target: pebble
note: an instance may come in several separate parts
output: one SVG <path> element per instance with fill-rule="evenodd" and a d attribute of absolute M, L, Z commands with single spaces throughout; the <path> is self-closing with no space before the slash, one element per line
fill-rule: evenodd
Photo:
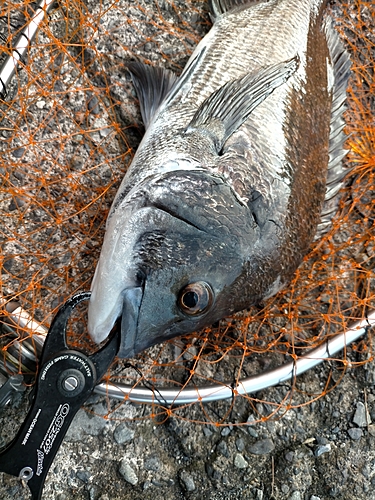
<path fill-rule="evenodd" d="M 155 455 L 154 455 L 147 457 L 144 461 L 144 466 L 146 470 L 157 472 L 160 468 L 160 459 Z"/>
<path fill-rule="evenodd" d="M 245 448 L 245 443 L 243 439 L 242 438 L 238 438 L 237 440 L 236 438 L 236 447 L 239 452 L 242 452 Z"/>
<path fill-rule="evenodd" d="M 289 462 L 293 462 L 295 457 L 295 453 L 294 451 L 290 451 L 285 454 L 285 459 Z"/>
<path fill-rule="evenodd" d="M 238 453 L 235 455 L 234 462 L 234 466 L 238 468 L 239 469 L 243 469 L 248 467 L 248 463 L 245 459 L 242 454 Z"/>
<path fill-rule="evenodd" d="M 21 198 L 16 196 L 14 197 L 13 197 L 8 207 L 8 210 L 11 211 L 17 210 L 25 205 L 25 201 Z"/>
<path fill-rule="evenodd" d="M 310 500 L 321 500 L 320 497 L 313 495 L 310 497 Z"/>
<path fill-rule="evenodd" d="M 231 431 L 231 428 L 229 427 L 224 427 L 221 432 L 221 435 L 224 437 L 229 435 Z"/>
<path fill-rule="evenodd" d="M 289 492 L 290 488 L 287 484 L 282 484 L 280 490 L 281 488 L 282 493 L 287 494 Z"/>
<path fill-rule="evenodd" d="M 138 482 L 138 477 L 136 473 L 132 467 L 128 463 L 127 459 L 123 459 L 121 462 L 119 470 L 120 475 L 129 483 L 135 486 Z"/>
<path fill-rule="evenodd" d="M 151 481 L 145 481 L 143 485 L 143 490 L 146 490 L 150 488 L 151 486 L 152 488 L 152 484 Z"/>
<path fill-rule="evenodd" d="M 317 457 L 321 456 L 322 454 L 327 453 L 331 451 L 331 446 L 328 442 L 327 444 L 323 444 L 319 445 L 315 448 L 314 455 Z"/>
<path fill-rule="evenodd" d="M 183 485 L 188 492 L 191 492 L 195 490 L 196 488 L 194 481 L 191 475 L 186 472 L 187 471 L 182 471 L 180 475 L 180 478 L 183 484 Z"/>
<path fill-rule="evenodd" d="M 23 172 L 19 170 L 14 170 L 13 169 L 12 174 L 15 178 L 21 182 L 23 182 L 25 178 L 25 176 Z M 23 150 L 24 152 L 24 147 Z"/>
<path fill-rule="evenodd" d="M 369 424 L 371 424 L 371 420 L 369 415 L 364 404 L 365 403 L 359 402 L 358 401 L 355 413 L 353 418 L 353 422 L 360 427 L 365 427 Z"/>
<path fill-rule="evenodd" d="M 90 112 L 96 115 L 100 113 L 99 102 L 97 97 L 90 92 L 87 92 L 87 107 Z"/>
<path fill-rule="evenodd" d="M 89 472 L 84 470 L 81 470 L 76 472 L 76 475 L 82 482 L 87 483 L 88 483 L 90 478 L 90 474 Z"/>
<path fill-rule="evenodd" d="M 25 149 L 26 148 L 19 148 L 13 151 L 12 152 L 12 156 L 16 158 L 20 158 L 24 155 Z"/>
<path fill-rule="evenodd" d="M 253 454 L 258 455 L 264 455 L 269 453 L 273 451 L 275 447 L 275 446 L 272 440 L 268 438 L 257 441 L 248 447 L 248 451 Z"/>
<path fill-rule="evenodd" d="M 262 490 L 256 489 L 255 488 L 255 492 L 254 492 L 256 496 L 256 500 L 263 500 L 264 495 Z"/>
<path fill-rule="evenodd" d="M 94 485 L 90 487 L 88 491 L 89 493 L 89 500 L 97 500 L 98 491 L 98 487 L 95 485 Z"/>
<path fill-rule="evenodd" d="M 123 444 L 132 440 L 133 440 L 135 432 L 131 429 L 129 429 L 125 424 L 121 424 L 116 427 L 116 428 L 113 435 L 115 440 L 117 444 Z"/>
<path fill-rule="evenodd" d="M 207 427 L 204 427 L 203 430 L 204 435 L 207 437 L 213 436 L 211 435 L 213 434 L 212 430 Z"/>
<path fill-rule="evenodd" d="M 101 137 L 107 137 L 112 131 L 112 129 L 110 128 L 104 128 L 99 130 L 99 133 Z"/>
<path fill-rule="evenodd" d="M 219 453 L 228 458 L 229 456 L 228 447 L 225 441 L 223 440 L 221 440 L 218 444 L 216 449 Z"/>
<path fill-rule="evenodd" d="M 248 427 L 248 432 L 250 435 L 251 436 L 255 438 L 258 438 L 259 434 L 258 433 L 255 429 L 256 428 L 250 427 Z"/>
<path fill-rule="evenodd" d="M 352 440 L 358 440 L 362 437 L 363 433 L 362 429 L 358 428 L 351 428 L 348 430 L 348 434 Z"/>
<path fill-rule="evenodd" d="M 294 491 L 288 498 L 288 500 L 302 500 L 302 497 L 300 492 L 298 491 Z"/>
<path fill-rule="evenodd" d="M 44 100 L 41 100 L 37 101 L 36 105 L 38 109 L 43 109 L 45 107 L 46 103 Z"/>

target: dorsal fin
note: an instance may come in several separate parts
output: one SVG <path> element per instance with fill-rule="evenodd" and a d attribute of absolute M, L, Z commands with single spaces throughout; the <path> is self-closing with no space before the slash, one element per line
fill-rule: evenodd
<path fill-rule="evenodd" d="M 173 72 L 161 67 L 153 67 L 140 62 L 131 62 L 128 66 L 140 105 L 142 117 L 146 130 L 154 117 L 158 108 L 168 94 L 178 78 Z"/>
<path fill-rule="evenodd" d="M 247 8 L 253 5 L 266 2 L 269 0 L 209 0 L 209 8 L 212 18 L 215 19 L 219 16 L 227 12 L 234 10 Z"/>
<path fill-rule="evenodd" d="M 321 215 L 321 222 L 319 223 L 315 239 L 319 239 L 326 231 L 330 224 L 333 217 L 337 211 L 339 199 L 338 193 L 343 185 L 343 179 L 349 171 L 346 167 L 345 169 L 342 161 L 348 152 L 344 147 L 346 136 L 343 130 L 345 125 L 343 115 L 346 109 L 346 92 L 350 73 L 351 63 L 349 55 L 340 39 L 338 34 L 333 28 L 331 19 L 328 15 L 324 23 L 324 29 L 327 39 L 327 43 L 330 55 L 330 64 L 333 75 L 332 90 L 332 105 L 330 129 L 329 152 L 329 159 L 327 176 L 326 193 Z"/>

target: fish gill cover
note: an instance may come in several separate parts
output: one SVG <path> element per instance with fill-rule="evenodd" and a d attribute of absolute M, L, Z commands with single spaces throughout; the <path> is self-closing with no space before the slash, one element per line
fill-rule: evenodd
<path fill-rule="evenodd" d="M 62 0 L 42 23 L 34 42 L 20 63 L 5 100 L 0 102 L 0 214 L 1 268 L 0 289 L 4 325 L 9 313 L 4 305 L 17 301 L 42 325 L 48 326 L 59 305 L 75 292 L 89 289 L 103 238 L 106 216 L 120 182 L 143 133 L 138 103 L 126 66 L 127 62 L 134 59 L 180 72 L 199 40 L 210 28 L 207 3 L 193 0 L 155 0 L 147 5 L 143 2 Z M 370 2 L 351 0 L 329 4 L 335 25 L 350 53 L 352 68 L 346 116 L 349 152 L 346 162 L 355 169 L 343 193 L 340 208 L 329 232 L 312 248 L 289 286 L 263 305 L 224 319 L 209 329 L 153 347 L 129 362 L 115 361 L 107 378 L 108 384 L 120 382 L 136 386 L 181 388 L 202 386 L 213 382 L 230 386 L 247 377 L 298 358 L 375 309 L 375 115 L 373 70 L 375 49 L 375 11 Z M 287 409 L 319 398 L 336 386 L 348 367 L 373 361 L 369 331 L 366 337 L 341 353 L 325 367 L 325 380 L 316 378 L 313 373 L 284 385 L 282 397 L 272 389 L 253 395 L 233 395 L 225 411 L 217 414 L 214 403 L 206 405 L 201 402 L 172 407 L 157 400 L 137 415 L 165 418 L 172 415 L 192 421 L 220 424 L 240 424 L 245 413 L 251 410 L 255 420 L 283 414 Z M 3 2 L 0 8 L 0 63 L 11 50 L 12 43 L 34 14 L 35 2 Z M 92 349 L 85 327 L 85 310 L 70 333 L 71 346 Z M 1 335 L 3 361 L 9 364 L 9 352 L 16 341 L 24 342 L 33 333 L 19 326 L 17 340 L 4 331 Z M 121 404 L 108 400 L 108 417 Z M 258 414 L 258 401 L 266 402 L 267 413 Z M 18 371 L 26 369 L 20 361 Z"/>

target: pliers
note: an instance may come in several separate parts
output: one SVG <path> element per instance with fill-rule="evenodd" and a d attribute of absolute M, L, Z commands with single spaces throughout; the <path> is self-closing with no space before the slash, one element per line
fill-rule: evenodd
<path fill-rule="evenodd" d="M 82 292 L 72 297 L 61 307 L 53 320 L 43 347 L 33 401 L 27 416 L 14 440 L 0 453 L 0 471 L 16 476 L 28 484 L 32 495 L 32 500 L 40 500 L 45 479 L 49 469 L 75 414 L 92 393 L 96 385 L 104 375 L 118 352 L 120 345 L 120 336 L 116 331 L 101 349 L 89 356 L 77 350 L 69 349 L 66 339 L 67 322 L 74 308 L 81 302 L 90 298 L 90 292 Z"/>

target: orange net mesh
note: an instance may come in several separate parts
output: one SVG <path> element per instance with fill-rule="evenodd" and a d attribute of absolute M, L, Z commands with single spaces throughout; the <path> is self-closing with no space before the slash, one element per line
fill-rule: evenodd
<path fill-rule="evenodd" d="M 134 58 L 180 72 L 194 47 L 210 26 L 205 2 L 164 0 L 142 3 L 61 0 L 58 7 L 42 22 L 34 42 L 21 62 L 8 90 L 7 100 L 0 102 L 0 213 L 1 219 L 0 292 L 3 308 L 3 323 L 7 324 L 7 307 L 17 301 L 42 325 L 48 326 L 59 305 L 76 291 L 88 289 L 99 253 L 109 206 L 143 132 L 136 98 L 126 70 L 126 62 Z M 351 54 L 353 74 L 350 84 L 347 124 L 349 154 L 346 162 L 355 167 L 352 180 L 344 191 L 340 209 L 328 234 L 313 249 L 297 272 L 292 284 L 261 308 L 255 308 L 222 321 L 213 328 L 150 349 L 130 363 L 115 361 L 108 376 L 109 383 L 121 382 L 136 386 L 198 387 L 212 383 L 234 386 L 242 379 L 300 357 L 375 308 L 375 111 L 374 96 L 375 12 L 369 1 L 332 2 L 332 13 L 337 27 Z M 199 422 L 240 423 L 245 408 L 252 409 L 255 419 L 264 419 L 322 396 L 336 385 L 346 368 L 372 360 L 369 337 L 349 349 L 325 370 L 325 381 L 311 373 L 280 388 L 246 396 L 234 393 L 225 410 L 218 414 L 214 403 L 207 405 L 201 402 L 182 406 L 166 405 L 156 397 L 153 405 L 148 405 L 145 414 L 162 418 L 174 415 Z M 0 8 L 0 62 L 11 53 L 10 47 L 35 10 L 35 3 L 25 2 L 3 2 Z M 72 344 L 89 345 L 83 321 L 71 338 Z M 1 335 L 4 361 L 16 339 L 5 330 Z M 33 335 L 30 329 L 13 328 L 21 342 Z M 124 402 L 108 402 L 108 416 Z M 25 370 L 20 361 L 18 371 Z"/>

